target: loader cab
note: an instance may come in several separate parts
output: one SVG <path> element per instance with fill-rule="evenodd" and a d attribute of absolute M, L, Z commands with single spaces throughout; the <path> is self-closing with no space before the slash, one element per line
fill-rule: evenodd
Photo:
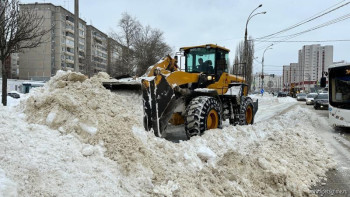
<path fill-rule="evenodd" d="M 223 72 L 228 72 L 228 56 L 229 50 L 222 47 L 216 45 L 208 44 L 209 45 L 204 45 L 192 47 L 185 47 L 180 49 L 183 50 L 185 58 L 185 71 L 191 73 L 202 73 L 214 76 L 217 82 Z"/>

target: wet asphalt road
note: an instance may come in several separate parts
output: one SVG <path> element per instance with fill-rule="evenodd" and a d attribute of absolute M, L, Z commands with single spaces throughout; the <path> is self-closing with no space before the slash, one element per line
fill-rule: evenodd
<path fill-rule="evenodd" d="M 316 186 L 312 188 L 313 193 L 317 194 L 319 196 L 329 196 L 350 197 L 350 129 L 341 129 L 332 127 L 329 131 L 325 132 L 319 132 L 320 136 L 329 144 L 329 148 L 333 153 L 333 158 L 337 163 L 336 168 L 327 172 L 327 179 L 323 181 Z M 319 116 L 328 118 L 328 110 L 315 110 Z M 314 110 L 312 105 L 308 106 L 303 102 L 299 102 L 298 104 L 305 107 L 309 108 Z"/>

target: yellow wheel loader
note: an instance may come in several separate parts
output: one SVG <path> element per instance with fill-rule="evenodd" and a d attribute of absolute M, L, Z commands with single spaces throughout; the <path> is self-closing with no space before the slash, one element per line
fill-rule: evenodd
<path fill-rule="evenodd" d="M 178 59 L 168 56 L 152 67 L 146 72 L 147 76 L 142 79 L 141 86 L 143 96 L 144 116 L 144 126 L 147 131 L 153 131 L 156 136 L 161 137 L 169 124 L 176 125 L 185 124 L 185 130 L 188 138 L 194 136 L 203 134 L 205 130 L 221 128 L 222 122 L 228 119 L 231 125 L 240 125 L 253 124 L 255 114 L 258 109 L 258 101 L 253 101 L 247 94 L 248 89 L 243 78 L 235 75 L 228 74 L 228 58 L 229 50 L 223 47 L 211 44 L 188 47 L 181 48 L 182 56 L 181 58 L 185 60 L 183 70 L 178 67 Z"/>

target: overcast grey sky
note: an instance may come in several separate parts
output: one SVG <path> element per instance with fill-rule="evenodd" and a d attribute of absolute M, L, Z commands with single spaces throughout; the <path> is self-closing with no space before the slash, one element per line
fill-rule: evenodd
<path fill-rule="evenodd" d="M 248 16 L 260 3 L 264 5 L 255 12 L 267 11 L 266 14 L 257 15 L 251 19 L 248 25 L 248 35 L 257 38 L 279 31 L 302 21 L 336 4 L 350 2 L 342 0 L 260 0 L 143 0 L 80 0 L 80 17 L 90 24 L 109 34 L 112 30 L 117 31 L 117 25 L 122 13 L 126 12 L 139 20 L 142 24 L 157 28 L 164 32 L 165 41 L 176 51 L 183 46 L 211 43 L 221 45 L 231 50 L 231 65 L 238 42 L 244 39 L 245 24 Z M 299 43 L 276 43 L 271 50 L 265 52 L 265 72 L 270 73 L 281 74 L 283 66 L 298 61 L 298 51 L 304 45 L 311 44 L 334 45 L 334 61 L 346 60 L 350 62 L 350 41 L 346 42 L 335 42 L 315 43 L 309 42 Z M 292 39 L 289 41 L 342 40 L 350 40 L 350 19 L 306 33 Z M 280 36 L 301 32 L 339 17 L 350 13 L 350 4 L 337 10 L 285 33 Z M 56 5 L 60 5 L 73 12 L 74 8 L 74 0 L 21 0 L 22 3 L 52 3 Z M 269 43 L 256 43 L 255 54 L 257 60 L 254 65 L 254 72 L 260 72 L 263 52 Z M 274 40 L 280 40 L 283 38 L 275 38 Z"/>

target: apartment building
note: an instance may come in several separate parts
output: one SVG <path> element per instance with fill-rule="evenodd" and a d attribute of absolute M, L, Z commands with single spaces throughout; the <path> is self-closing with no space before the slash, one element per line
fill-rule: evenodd
<path fill-rule="evenodd" d="M 290 83 L 294 85 L 292 86 L 296 86 L 298 82 L 299 76 L 298 68 L 299 64 L 297 63 L 290 63 Z"/>
<path fill-rule="evenodd" d="M 289 65 L 284 65 L 283 68 L 282 83 L 283 81 L 283 89 L 284 91 L 288 91 L 291 87 L 291 82 L 290 67 Z"/>
<path fill-rule="evenodd" d="M 298 63 L 299 73 L 298 88 L 309 91 L 314 91 L 316 85 L 322 76 L 322 72 L 326 71 L 329 65 L 333 64 L 333 46 L 329 45 L 330 46 L 322 46 L 318 44 L 313 45 L 305 45 L 299 52 L 299 58 Z"/>
<path fill-rule="evenodd" d="M 282 76 L 276 76 L 278 75 L 264 73 L 264 85 L 263 89 L 268 92 L 273 92 L 280 91 L 282 86 L 281 77 Z M 261 72 L 259 73 L 257 73 L 252 76 L 252 91 L 260 91 L 262 87 L 262 83 Z"/>
<path fill-rule="evenodd" d="M 44 19 L 42 28 L 52 29 L 50 33 L 46 34 L 44 38 L 45 42 L 36 48 L 31 49 L 27 49 L 20 53 L 19 54 L 20 67 L 19 68 L 19 78 L 22 79 L 43 80 L 47 80 L 57 72 L 57 70 L 74 70 L 74 14 L 73 14 L 61 6 L 56 6 L 50 3 L 35 3 L 33 4 L 21 4 L 19 7 L 29 9 L 35 9 L 40 17 L 41 15 Z M 85 62 L 86 50 L 86 22 L 79 18 L 79 71 L 86 74 L 86 66 Z"/>
<path fill-rule="evenodd" d="M 323 72 L 328 70 L 328 68 L 333 62 L 333 46 L 330 45 L 326 46 L 322 46 L 318 44 L 313 45 L 306 45 L 301 48 L 298 52 L 298 63 L 292 63 L 288 66 L 283 66 L 283 79 L 284 89 L 286 90 L 290 89 L 293 85 L 298 91 L 314 92 L 321 77 Z"/>
<path fill-rule="evenodd" d="M 86 58 L 86 63 L 88 71 L 88 75 L 91 76 L 99 72 L 107 72 L 108 58 L 108 36 L 93 26 L 89 25 L 87 27 L 87 33 L 86 38 L 87 36 L 86 45 L 87 43 Z"/>
<path fill-rule="evenodd" d="M 8 79 L 18 79 L 19 70 L 19 66 L 18 64 L 19 62 L 18 53 L 13 53 L 8 57 L 6 58 L 5 63 L 5 67 L 7 71 L 7 73 L 6 74 Z M 2 71 L 0 71 L 0 79 L 2 75 Z M 2 64 L 0 61 L 0 66 L 1 68 Z"/>

